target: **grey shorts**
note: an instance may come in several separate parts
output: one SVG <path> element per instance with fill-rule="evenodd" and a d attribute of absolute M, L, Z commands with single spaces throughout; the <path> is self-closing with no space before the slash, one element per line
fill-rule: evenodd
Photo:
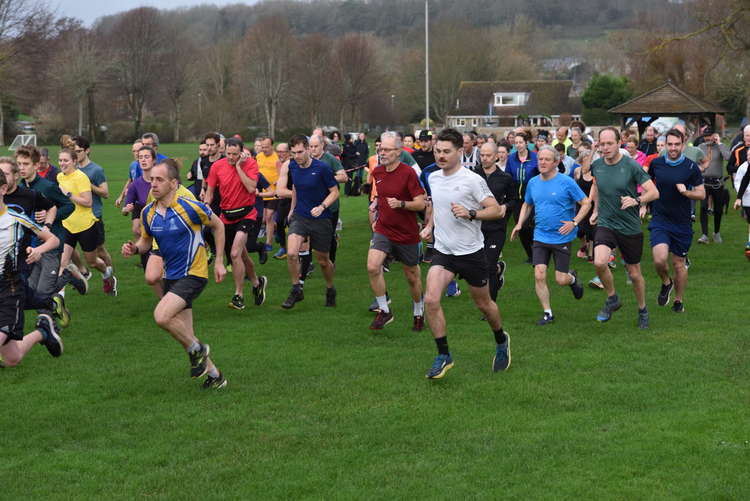
<path fill-rule="evenodd" d="M 381 251 L 392 256 L 406 266 L 416 266 L 419 264 L 420 244 L 401 244 L 393 242 L 384 235 L 379 233 L 374 233 L 370 243 L 370 248 Z"/>
<path fill-rule="evenodd" d="M 55 249 L 44 253 L 39 261 L 33 264 L 31 273 L 29 277 L 28 283 L 31 288 L 41 296 L 51 296 L 60 290 L 66 284 L 58 276 L 60 266 L 61 254 L 59 250 Z"/>
<path fill-rule="evenodd" d="M 548 265 L 550 256 L 554 256 L 555 270 L 562 273 L 567 273 L 569 269 L 571 254 L 571 243 L 559 244 L 548 244 L 534 240 L 532 248 L 533 255 L 532 260 L 534 266 L 541 264 Z"/>
<path fill-rule="evenodd" d="M 331 242 L 333 235 L 333 228 L 330 219 L 325 217 L 317 218 L 310 218 L 304 217 L 294 214 L 290 220 L 288 234 L 295 234 L 310 239 L 310 245 L 313 250 L 323 253 L 329 253 L 331 246 Z"/>

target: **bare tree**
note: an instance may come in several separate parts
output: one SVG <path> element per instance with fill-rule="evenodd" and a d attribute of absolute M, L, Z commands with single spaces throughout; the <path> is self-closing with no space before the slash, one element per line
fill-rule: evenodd
<path fill-rule="evenodd" d="M 354 128 L 359 128 L 361 122 L 360 111 L 364 99 L 381 85 L 382 72 L 377 56 L 375 41 L 372 36 L 359 33 L 345 35 L 337 40 L 334 48 L 336 65 L 340 78 L 342 105 L 339 120 L 339 127 L 343 129 L 345 112 L 348 111 Z"/>
<path fill-rule="evenodd" d="M 494 65 L 477 47 L 486 46 L 487 42 L 482 32 L 463 24 L 450 21 L 436 24 L 431 31 L 431 45 L 430 52 L 432 56 L 431 75 L 431 106 L 437 121 L 444 122 L 446 117 L 455 109 L 460 83 L 466 80 L 488 80 L 494 77 Z"/>
<path fill-rule="evenodd" d="M 173 138 L 174 142 L 180 142 L 183 115 L 182 110 L 182 103 L 183 99 L 193 87 L 196 67 L 193 65 L 195 49 L 189 40 L 182 36 L 175 30 L 168 38 L 165 44 L 165 54 L 164 63 L 161 68 L 162 82 L 163 89 L 171 106 L 170 117 L 173 128 Z"/>
<path fill-rule="evenodd" d="M 19 54 L 19 42 L 30 21 L 45 10 L 32 0 L 0 0 L 0 146 L 4 145 L 4 139 L 5 119 L 3 107 L 3 93 L 8 91 L 6 83 L 13 79 L 8 78 L 9 64 Z"/>
<path fill-rule="evenodd" d="M 241 48 L 241 55 L 243 63 L 242 72 L 264 113 L 267 125 L 268 134 L 273 137 L 275 133 L 279 104 L 288 86 L 293 73 L 291 65 L 291 53 L 296 44 L 296 40 L 293 36 L 286 20 L 280 16 L 270 16 L 259 19 L 246 35 Z"/>
<path fill-rule="evenodd" d="M 229 44 L 216 44 L 204 51 L 198 60 L 203 70 L 200 75 L 201 79 L 197 96 L 198 102 L 198 121 L 203 124 L 208 122 L 213 130 L 223 130 L 227 123 L 227 117 L 230 109 L 233 79 L 232 65 L 235 53 Z"/>
<path fill-rule="evenodd" d="M 293 95 L 298 97 L 298 107 L 306 116 L 307 126 L 314 127 L 321 124 L 325 102 L 330 102 L 334 89 L 338 87 L 338 73 L 330 71 L 334 56 L 332 49 L 333 44 L 332 40 L 321 34 L 317 33 L 306 37 L 300 41 L 298 55 L 295 60 L 299 65 L 298 70 L 306 77 L 295 82 Z"/>
<path fill-rule="evenodd" d="M 113 53 L 112 60 L 114 77 L 127 99 L 128 108 L 133 122 L 133 136 L 140 136 L 143 120 L 143 112 L 147 97 L 154 91 L 159 80 L 165 32 L 159 11 L 153 8 L 142 7 L 129 11 L 118 20 L 110 34 L 111 46 Z"/>
<path fill-rule="evenodd" d="M 107 69 L 107 62 L 100 49 L 94 34 L 84 29 L 80 29 L 67 35 L 54 58 L 57 64 L 49 73 L 50 78 L 57 82 L 71 93 L 77 102 L 78 108 L 78 134 L 84 134 L 84 106 L 88 100 L 89 113 L 87 135 L 94 138 L 96 122 L 94 108 L 94 95 L 97 84 L 101 81 Z"/>

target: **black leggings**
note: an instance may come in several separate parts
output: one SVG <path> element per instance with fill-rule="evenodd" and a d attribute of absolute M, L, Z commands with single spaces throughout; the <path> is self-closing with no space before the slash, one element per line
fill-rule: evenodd
<path fill-rule="evenodd" d="M 713 204 L 714 232 L 719 234 L 721 224 L 724 200 L 724 187 L 717 188 L 711 187 L 706 184 L 705 183 L 706 199 L 701 201 L 700 220 L 702 234 L 708 235 L 708 202 L 709 198 L 713 198 Z"/>
<path fill-rule="evenodd" d="M 528 259 L 532 259 L 532 247 L 534 228 L 534 211 L 532 210 L 519 232 L 519 237 Z M 519 220 L 522 204 L 518 204 L 514 211 L 514 218 L 516 222 Z"/>
<path fill-rule="evenodd" d="M 489 272 L 489 290 L 492 300 L 496 302 L 500 284 L 497 272 L 497 264 L 503 249 L 506 238 L 506 230 L 487 233 L 483 232 L 485 245 L 484 249 L 487 263 L 487 268 Z"/>

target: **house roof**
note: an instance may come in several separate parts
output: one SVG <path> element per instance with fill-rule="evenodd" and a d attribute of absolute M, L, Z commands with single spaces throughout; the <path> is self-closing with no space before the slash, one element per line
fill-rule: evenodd
<path fill-rule="evenodd" d="M 580 100 L 571 100 L 569 96 L 573 84 L 572 80 L 530 80 L 526 81 L 464 81 L 460 84 L 458 96 L 459 107 L 452 111 L 450 115 L 480 116 L 487 115 L 491 104 L 493 105 L 493 114 L 502 116 L 533 115 L 558 115 L 564 113 L 580 114 Z M 510 106 L 494 107 L 494 96 L 495 92 L 520 93 L 529 93 L 529 100 L 525 106 Z"/>
<path fill-rule="evenodd" d="M 717 105 L 687 93 L 668 80 L 662 85 L 646 92 L 622 104 L 610 109 L 610 113 L 626 115 L 671 116 L 683 114 L 726 113 L 724 109 Z"/>

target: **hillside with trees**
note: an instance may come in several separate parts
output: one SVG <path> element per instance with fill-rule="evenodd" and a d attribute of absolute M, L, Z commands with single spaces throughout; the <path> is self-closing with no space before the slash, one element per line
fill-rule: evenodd
<path fill-rule="evenodd" d="M 424 116 L 424 2 L 420 0 L 278 0 L 222 7 L 204 6 L 166 11 L 143 7 L 100 19 L 89 29 L 76 19 L 61 18 L 31 0 L 0 0 L 0 12 L 16 15 L 14 24 L 0 27 L 0 108 L 4 113 L 6 138 L 15 133 L 10 126 L 19 113 L 33 116 L 43 140 L 65 132 L 83 132 L 101 141 L 126 141 L 145 129 L 156 131 L 167 140 L 185 140 L 210 129 L 247 134 L 265 132 L 286 134 L 322 123 L 356 131 L 419 122 Z M 668 77 L 697 95 L 718 100 L 739 114 L 746 104 L 747 87 L 737 67 L 746 65 L 744 59 L 730 60 L 719 37 L 708 33 L 667 44 L 662 42 L 704 26 L 710 16 L 727 15 L 736 0 L 712 1 L 710 10 L 700 2 L 583 0 L 574 5 L 558 0 L 430 0 L 431 117 L 439 122 L 453 109 L 461 80 L 571 78 L 571 68 L 583 62 L 592 73 L 626 77 L 636 94 Z"/>

